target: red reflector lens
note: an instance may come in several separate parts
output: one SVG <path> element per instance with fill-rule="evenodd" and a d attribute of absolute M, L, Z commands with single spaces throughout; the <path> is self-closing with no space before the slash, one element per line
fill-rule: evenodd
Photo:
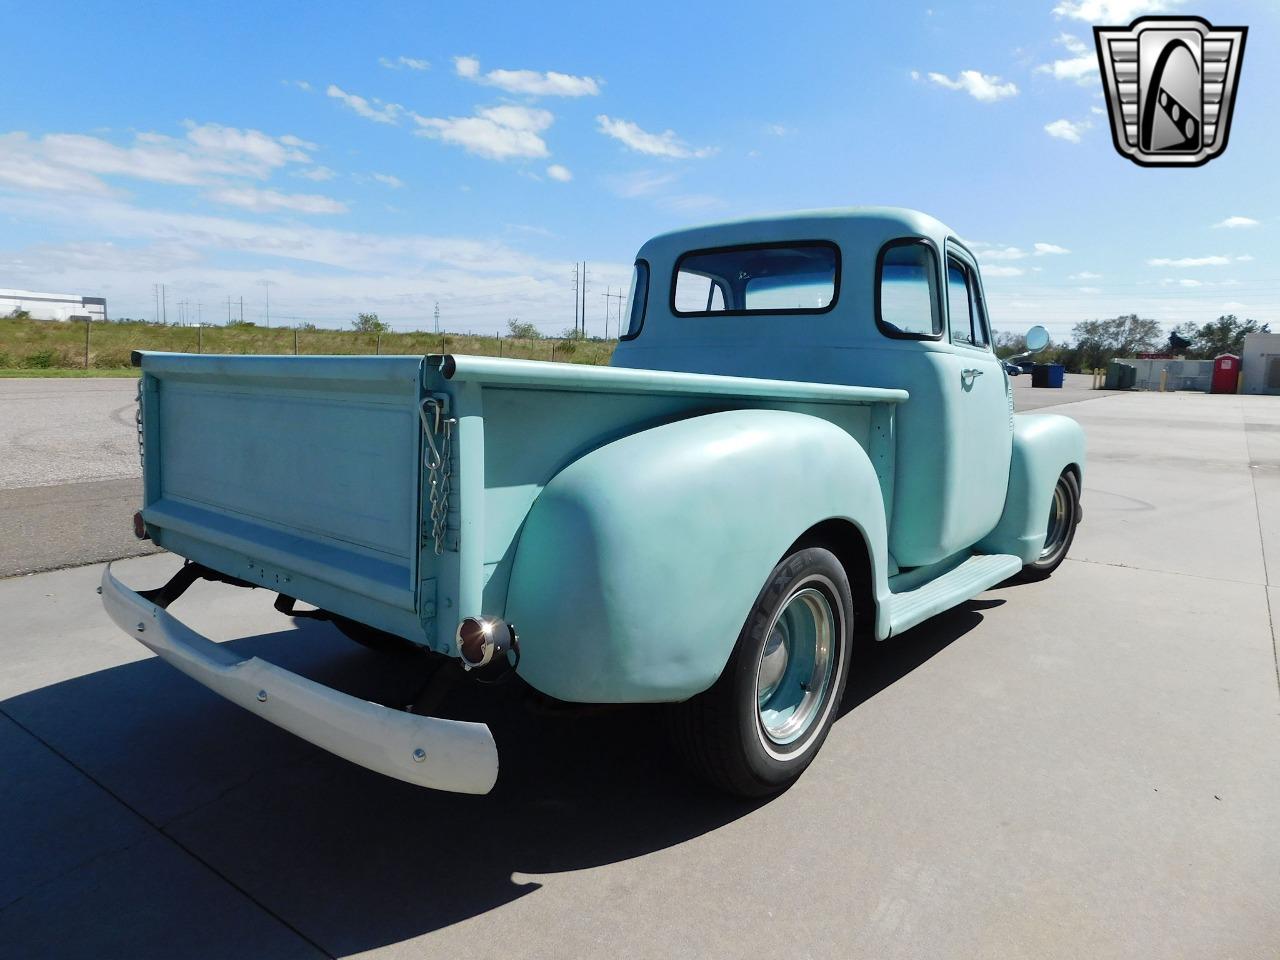
<path fill-rule="evenodd" d="M 138 511 L 133 514 L 132 521 L 134 534 L 137 539 L 142 540 L 149 539 L 144 520 L 141 511 Z"/>

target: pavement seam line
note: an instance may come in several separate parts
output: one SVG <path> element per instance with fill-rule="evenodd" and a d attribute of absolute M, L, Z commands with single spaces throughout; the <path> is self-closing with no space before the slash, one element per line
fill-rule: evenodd
<path fill-rule="evenodd" d="M 1276 674 L 1277 691 L 1280 695 L 1280 648 L 1277 636 L 1275 615 L 1271 603 L 1271 583 L 1267 560 L 1266 542 L 1263 533 L 1261 512 L 1256 483 L 1256 475 L 1253 465 L 1253 459 L 1249 435 L 1249 425 L 1242 400 L 1238 400 L 1241 415 L 1249 472 L 1255 503 L 1255 510 L 1264 577 L 1263 591 L 1272 638 L 1273 662 Z"/>
<path fill-rule="evenodd" d="M 1171 576 L 1184 577 L 1218 583 L 1261 586 L 1266 587 L 1266 583 L 1259 583 L 1255 581 L 1216 577 L 1138 566 L 1116 562 L 1102 561 L 1067 556 L 1065 560 L 1069 562 L 1104 566 L 1141 572 L 1148 572 Z"/>
<path fill-rule="evenodd" d="M 152 829 L 155 833 L 164 838 L 238 893 L 256 907 L 297 936 L 329 960 L 336 960 L 336 956 L 278 913 L 260 901 L 239 884 L 152 819 L 134 807 L 112 789 L 2 707 L 0 713 L 52 753 L 66 763 Z M 5 909 L 14 904 L 10 903 Z"/>

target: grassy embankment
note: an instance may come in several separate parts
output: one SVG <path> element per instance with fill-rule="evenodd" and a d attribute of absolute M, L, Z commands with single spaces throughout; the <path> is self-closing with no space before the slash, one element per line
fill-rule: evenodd
<path fill-rule="evenodd" d="M 215 354 L 294 354 L 319 354 L 361 355 L 374 353 L 408 355 L 452 353 L 591 364 L 607 364 L 616 341 L 593 340 L 523 339 L 450 333 L 435 334 L 422 332 L 371 334 L 326 329 L 304 330 L 244 326 L 195 328 L 134 323 L 92 324 L 87 367 L 85 361 L 85 327 L 83 323 L 0 318 L 0 376 L 130 376 L 134 372 L 129 365 L 132 349 Z"/>

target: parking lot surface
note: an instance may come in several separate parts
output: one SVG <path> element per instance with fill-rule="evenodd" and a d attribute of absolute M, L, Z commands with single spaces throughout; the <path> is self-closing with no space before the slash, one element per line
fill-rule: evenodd
<path fill-rule="evenodd" d="M 137 380 L 129 378 L 86 378 L 82 379 L 0 379 L 0 546 L 0 578 L 155 551 L 150 544 L 133 539 L 130 518 L 140 505 L 140 471 L 135 420 Z"/>
<path fill-rule="evenodd" d="M 744 957 L 1273 957 L 1280 942 L 1280 750 L 1280 707 L 1273 622 L 1280 609 L 1280 401 L 1270 398 L 1125 393 L 1056 406 L 1086 427 L 1085 517 L 1068 562 L 1046 583 L 1000 587 L 889 642 L 858 653 L 843 714 L 814 765 L 790 792 L 763 804 L 729 800 L 693 784 L 667 756 L 656 711 L 636 708 L 574 718 L 527 709 L 509 687 L 456 697 L 449 714 L 491 720 L 503 763 L 495 793 L 480 799 L 421 791 L 339 761 L 229 705 L 159 661 L 108 622 L 94 593 L 100 564 L 0 581 L 0 770 L 0 957 Z M 201 584 L 172 610 L 204 634 L 372 700 L 406 703 L 418 685 L 415 661 L 384 658 L 355 646 L 326 625 L 275 614 L 269 594 Z M 178 562 L 161 554 L 123 561 L 114 568 L 135 588 L 159 584 Z"/>

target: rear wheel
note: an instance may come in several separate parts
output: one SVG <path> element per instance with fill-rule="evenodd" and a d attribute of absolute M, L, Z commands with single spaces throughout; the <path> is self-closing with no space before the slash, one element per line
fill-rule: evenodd
<path fill-rule="evenodd" d="M 1037 580 L 1047 578 L 1065 559 L 1072 543 L 1080 515 L 1080 492 L 1078 482 L 1071 470 L 1066 470 L 1060 476 L 1056 484 L 1047 520 L 1045 540 L 1037 560 L 1023 567 L 1023 580 Z"/>
<path fill-rule="evenodd" d="M 853 628 L 852 601 L 845 571 L 835 556 L 824 548 L 812 547 L 796 550 L 775 567 L 746 620 L 725 670 L 712 688 L 684 703 L 673 706 L 671 714 L 674 742 L 693 771 L 720 789 L 742 796 L 759 797 L 779 792 L 792 784 L 810 764 L 830 730 L 847 681 Z"/>

